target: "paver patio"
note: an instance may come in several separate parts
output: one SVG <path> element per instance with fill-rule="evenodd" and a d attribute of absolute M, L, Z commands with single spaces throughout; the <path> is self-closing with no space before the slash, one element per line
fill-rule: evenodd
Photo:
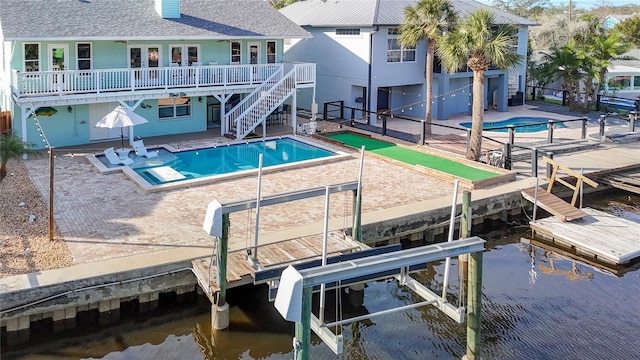
<path fill-rule="evenodd" d="M 214 198 L 223 203 L 256 197 L 257 178 L 253 176 L 206 185 L 147 194 L 121 173 L 103 175 L 80 154 L 82 150 L 58 149 L 55 164 L 54 217 L 76 263 L 80 264 L 181 247 L 211 248 L 214 240 L 201 229 L 207 204 Z M 414 170 L 379 159 L 365 156 L 363 180 L 363 214 L 415 204 L 428 199 L 449 199 L 454 183 L 439 180 Z M 338 162 L 264 174 L 262 182 L 262 196 L 356 180 L 358 175 L 359 156 L 356 152 L 352 158 Z M 315 226 L 317 233 L 321 233 L 324 214 L 324 197 L 310 199 L 262 208 L 260 219 L 260 237 L 289 229 L 309 225 Z M 253 242 L 255 218 L 253 211 L 231 214 L 230 250 L 242 249 Z M 331 196 L 330 212 L 334 227 L 349 227 L 352 209 L 351 193 L 340 193 Z M 144 139 L 148 145 L 166 144 L 179 148 L 191 148 L 229 139 L 194 137 L 188 133 L 176 136 Z M 49 177 L 48 160 L 42 157 L 24 161 L 31 176 L 44 198 L 48 199 Z M 484 118 L 509 117 L 527 109 L 523 108 L 511 113 L 489 112 Z M 560 129 L 571 133 L 573 139 L 580 128 Z M 532 141 L 538 137 L 546 138 L 546 132 L 531 134 Z M 91 144 L 96 149 L 106 144 Z M 457 124 L 458 119 L 453 119 L 450 125 Z M 589 132 L 596 131 L 592 123 Z"/>

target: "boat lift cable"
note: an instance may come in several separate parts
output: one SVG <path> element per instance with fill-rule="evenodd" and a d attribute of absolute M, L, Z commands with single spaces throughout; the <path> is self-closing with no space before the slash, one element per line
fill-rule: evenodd
<path fill-rule="evenodd" d="M 206 290 L 209 295 L 213 295 L 213 291 L 211 289 L 211 269 L 217 254 L 217 249 L 218 237 L 215 237 L 214 246 L 209 268 L 209 280 L 208 285 Z M 218 293 L 216 296 L 213 296 L 213 302 L 212 306 L 217 309 L 220 297 Z M 216 338 L 215 340 L 216 335 L 215 331 L 211 331 L 211 335 L 213 343 L 216 344 Z M 212 317 L 215 322 L 214 326 L 217 327 L 217 323 L 218 319 L 217 317 Z M 216 271 L 219 271 L 218 264 L 216 260 Z M 201 281 L 198 282 L 202 283 Z M 194 273 L 195 275 L 195 270 Z M 205 286 L 200 286 L 203 287 Z"/>
<path fill-rule="evenodd" d="M 327 262 L 328 231 L 328 227 L 330 200 L 330 188 L 328 185 L 326 188 L 325 203 L 325 214 L 323 226 L 323 236 L 322 259 L 322 266 L 326 266 Z M 324 323 L 325 301 L 325 296 L 326 286 L 323 282 L 321 285 L 320 295 L 319 316 L 320 323 Z"/>
<path fill-rule="evenodd" d="M 93 285 L 71 290 L 69 290 L 53 295 L 25 304 L 6 309 L 0 310 L 0 315 L 8 313 L 42 303 L 47 301 L 78 292 L 102 288 L 115 285 L 120 285 L 128 283 L 150 279 L 186 271 L 191 271 L 198 280 L 202 282 L 202 281 L 192 267 L 186 267 L 155 274 L 119 281 L 115 281 L 103 284 Z"/>
<path fill-rule="evenodd" d="M 252 210 L 250 207 L 248 210 L 247 208 L 246 228 L 247 234 L 246 232 L 245 247 L 245 251 L 247 256 L 249 256 L 251 252 L 250 247 L 250 240 L 252 236 L 252 231 L 251 233 L 252 225 L 252 220 L 251 222 L 252 214 Z"/>
<path fill-rule="evenodd" d="M 454 188 L 452 204 L 450 220 L 449 226 L 448 241 L 449 242 L 453 241 L 454 230 L 455 228 L 456 208 L 458 191 L 459 181 L 457 178 L 454 183 Z M 449 270 L 451 259 L 450 257 L 446 257 L 445 264 L 442 296 L 442 300 L 446 302 L 446 298 L 449 276 Z"/>
<path fill-rule="evenodd" d="M 253 253 L 252 255 L 253 263 L 256 263 L 258 260 L 257 256 L 258 256 L 259 229 L 260 211 L 261 194 L 262 182 L 263 158 L 263 154 L 260 152 L 258 162 L 258 170 L 257 189 L 255 213 L 255 223 L 254 244 Z"/>

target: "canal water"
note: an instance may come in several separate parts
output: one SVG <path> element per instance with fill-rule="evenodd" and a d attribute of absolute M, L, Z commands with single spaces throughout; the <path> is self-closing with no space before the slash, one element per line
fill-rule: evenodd
<path fill-rule="evenodd" d="M 527 225 L 507 224 L 482 236 L 489 242 L 483 258 L 482 359 L 632 359 L 640 357 L 640 271 L 637 266 L 617 275 L 530 244 L 530 232 Z M 228 292 L 231 308 L 229 329 L 212 333 L 210 327 L 210 306 L 207 299 L 195 297 L 184 299 L 164 298 L 157 313 L 143 315 L 123 310 L 123 321 L 114 326 L 99 328 L 90 322 L 79 326 L 73 331 L 52 337 L 45 332 L 31 335 L 32 342 L 18 349 L 3 349 L 1 359 L 292 359 L 293 324 L 285 322 L 266 299 L 266 288 L 243 288 Z M 453 321 L 430 305 L 341 326 L 345 341 L 345 353 L 337 356 L 315 336 L 310 350 L 312 359 L 460 359 L 466 352 L 466 326 Z M 368 282 L 362 306 L 353 306 L 345 293 L 338 297 L 335 292 L 327 294 L 327 319 L 348 318 L 417 302 L 419 298 L 392 280 Z M 640 222 L 640 197 L 617 193 L 597 196 L 600 200 L 586 204 Z M 444 275 L 444 261 L 430 264 L 426 270 L 413 276 L 439 293 Z M 458 303 L 460 290 L 455 259 L 450 270 L 449 301 Z"/>

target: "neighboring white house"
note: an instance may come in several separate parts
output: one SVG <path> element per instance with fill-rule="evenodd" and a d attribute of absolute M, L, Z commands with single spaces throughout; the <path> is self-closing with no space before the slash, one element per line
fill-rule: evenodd
<path fill-rule="evenodd" d="M 617 59 L 612 61 L 612 65 L 608 68 L 605 81 L 605 93 L 618 97 L 636 100 L 640 94 L 640 49 L 632 49 L 621 56 L 622 60 Z"/>
<path fill-rule="evenodd" d="M 321 106 L 323 102 L 345 100 L 345 105 L 375 111 L 389 110 L 394 114 L 400 114 L 411 117 L 424 118 L 425 90 L 425 62 L 427 47 L 426 40 L 414 48 L 400 46 L 398 27 L 404 20 L 404 9 L 409 5 L 415 5 L 416 1 L 400 0 L 307 0 L 294 3 L 279 11 L 311 33 L 314 37 L 295 42 L 285 53 L 285 59 L 289 61 L 313 62 L 317 64 L 317 88 L 315 101 Z M 433 94 L 434 114 L 439 119 L 447 119 L 451 114 L 471 112 L 471 87 L 473 75 L 470 70 L 449 75 L 435 62 Z M 525 86 L 526 63 L 509 70 L 489 70 L 485 72 L 485 108 L 495 107 L 498 111 L 506 111 L 509 101 L 522 105 Z M 513 24 L 519 27 L 517 53 L 525 57 L 527 48 L 528 27 L 537 23 L 474 1 L 451 0 L 455 8 L 462 18 L 481 8 L 488 8 L 494 12 L 496 23 Z M 315 99 L 300 97 L 298 106 L 309 106 Z M 375 124 L 376 116 L 371 116 L 370 121 Z"/>

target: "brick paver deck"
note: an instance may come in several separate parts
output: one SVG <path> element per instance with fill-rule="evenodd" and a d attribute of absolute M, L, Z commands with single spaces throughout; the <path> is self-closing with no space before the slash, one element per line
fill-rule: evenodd
<path fill-rule="evenodd" d="M 54 196 L 54 218 L 77 264 L 92 262 L 176 247 L 210 247 L 214 240 L 201 229 L 208 202 L 214 199 L 223 202 L 255 198 L 257 182 L 256 176 L 207 185 L 147 194 L 121 173 L 102 175 L 82 156 L 64 155 L 62 151 L 55 161 Z M 363 212 L 374 211 L 450 194 L 454 184 L 431 178 L 419 172 L 375 158 L 365 156 L 363 183 Z M 329 164 L 265 174 L 262 181 L 262 196 L 350 181 L 357 180 L 359 159 L 357 154 L 353 158 Z M 323 221 L 324 215 L 324 198 L 320 197 L 261 208 L 260 234 L 272 232 Z M 231 240 L 237 248 L 253 242 L 254 211 L 231 214 Z M 351 193 L 332 194 L 330 210 L 331 218 L 348 226 L 352 212 Z M 48 200 L 49 176 L 47 159 L 37 158 L 25 162 L 34 181 L 44 196 Z"/>

